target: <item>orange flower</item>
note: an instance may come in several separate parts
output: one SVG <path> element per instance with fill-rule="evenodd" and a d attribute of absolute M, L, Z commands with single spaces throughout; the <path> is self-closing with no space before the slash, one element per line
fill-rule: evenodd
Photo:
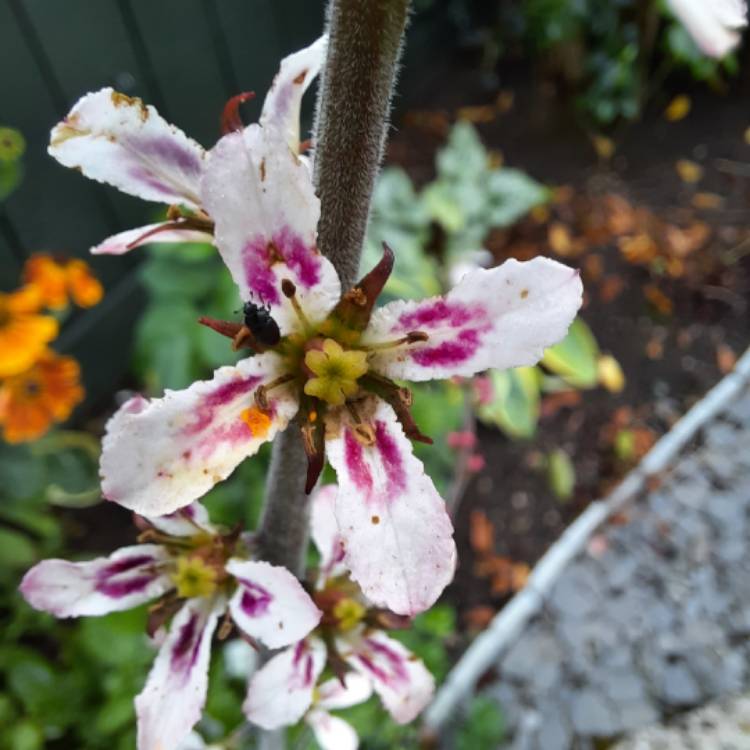
<path fill-rule="evenodd" d="M 79 381 L 80 368 L 76 360 L 67 356 L 61 356 L 48 349 L 43 352 L 37 362 L 27 370 L 4 380 L 0 388 L 0 422 L 5 440 L 11 444 L 37 439 L 47 432 L 53 422 L 63 421 L 69 417 L 74 407 L 83 399 L 84 391 Z"/>
<path fill-rule="evenodd" d="M 54 317 L 38 314 L 41 303 L 39 290 L 35 287 L 28 286 L 8 294 L 0 294 L 0 377 L 12 376 L 27 370 L 42 353 L 47 345 L 58 334 L 58 324 Z"/>
<path fill-rule="evenodd" d="M 53 309 L 60 309 L 67 306 L 70 298 L 80 307 L 89 307 L 98 303 L 103 295 L 103 288 L 85 261 L 78 259 L 63 259 L 59 260 L 48 254 L 36 254 L 25 263 L 24 276 L 25 282 L 38 288 L 41 296 L 43 305 Z"/>

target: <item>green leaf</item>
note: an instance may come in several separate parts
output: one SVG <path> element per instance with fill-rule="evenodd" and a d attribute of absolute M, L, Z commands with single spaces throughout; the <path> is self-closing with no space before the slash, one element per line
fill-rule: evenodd
<path fill-rule="evenodd" d="M 549 487 L 558 499 L 563 502 L 567 501 L 572 497 L 575 486 L 576 477 L 574 465 L 566 452 L 561 449 L 556 449 L 549 454 L 547 467 Z"/>
<path fill-rule="evenodd" d="M 439 182 L 434 182 L 426 187 L 422 193 L 423 204 L 430 217 L 439 224 L 447 232 L 458 232 L 465 226 L 467 218 L 464 212 L 462 202 L 458 200 L 455 186 Z"/>
<path fill-rule="evenodd" d="M 456 750 L 476 750 L 499 747 L 505 735 L 505 721 L 501 709 L 492 697 L 478 695 L 472 698 L 465 719 L 457 733 L 455 745 Z"/>
<path fill-rule="evenodd" d="M 595 387 L 598 382 L 598 369 L 597 364 L 599 353 L 598 345 L 588 325 L 582 319 L 578 318 L 572 324 L 566 337 L 559 343 L 547 349 L 541 361 L 545 367 L 562 378 L 571 385 L 577 388 L 587 389 Z"/>
<path fill-rule="evenodd" d="M 540 382 L 539 371 L 534 367 L 523 367 L 505 371 L 490 371 L 489 376 L 494 395 L 493 400 L 487 404 L 479 404 L 477 411 L 478 416 L 483 422 L 496 425 L 511 438 L 526 439 L 532 438 L 536 430 L 540 406 Z"/>
<path fill-rule="evenodd" d="M 9 750 L 41 750 L 44 746 L 44 734 L 41 728 L 36 724 L 29 720 L 22 720 L 10 729 L 7 737 Z"/>
<path fill-rule="evenodd" d="M 174 299 L 178 301 L 192 300 L 196 301 L 209 294 L 216 283 L 216 276 L 219 270 L 219 261 L 213 255 L 205 258 L 193 259 L 183 255 L 175 258 L 163 253 L 152 258 L 142 267 L 141 278 L 153 301 L 158 302 Z M 178 250 L 184 254 L 188 248 L 199 248 L 200 253 L 204 253 L 204 245 L 177 245 Z"/>
<path fill-rule="evenodd" d="M 0 161 L 0 201 L 4 200 L 11 195 L 20 184 L 24 173 L 24 169 L 21 162 L 4 162 Z"/>
<path fill-rule="evenodd" d="M 33 543 L 23 534 L 17 531 L 0 527 L 0 568 L 10 568 L 17 570 L 31 566 L 37 559 L 37 554 Z"/>
<path fill-rule="evenodd" d="M 549 190 L 523 172 L 515 169 L 501 168 L 491 172 L 488 177 L 487 184 L 489 206 L 488 223 L 494 227 L 505 227 L 511 225 L 530 211 L 534 207 L 545 203 L 549 200 L 550 194 Z"/>
<path fill-rule="evenodd" d="M 46 479 L 46 473 L 43 459 L 34 456 L 26 445 L 13 446 L 0 442 L 0 485 L 3 489 L 3 495 L 8 500 L 27 500 L 42 493 Z"/>
<path fill-rule="evenodd" d="M 199 325 L 196 320 L 199 316 L 196 309 L 185 301 L 174 301 L 151 305 L 139 322 L 136 330 L 135 367 L 152 392 L 160 392 L 166 388 L 178 389 L 186 387 L 198 377 L 200 373 L 197 366 L 194 345 Z"/>
<path fill-rule="evenodd" d="M 488 161 L 487 152 L 480 139 L 475 128 L 470 123 L 463 121 L 457 123 L 452 129 L 446 146 L 438 152 L 436 160 L 438 174 L 440 178 L 447 178 L 451 180 L 476 179 L 476 176 L 487 168 Z"/>

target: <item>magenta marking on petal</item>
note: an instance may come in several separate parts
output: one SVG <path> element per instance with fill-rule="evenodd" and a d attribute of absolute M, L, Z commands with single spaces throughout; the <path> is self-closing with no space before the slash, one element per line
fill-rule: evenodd
<path fill-rule="evenodd" d="M 272 305 L 279 305 L 281 298 L 277 285 L 277 278 L 272 268 L 273 262 L 267 241 L 262 237 L 256 237 L 247 243 L 242 251 L 242 262 L 245 276 L 245 280 L 249 290 L 254 294 L 264 303 Z"/>
<path fill-rule="evenodd" d="M 256 617 L 264 615 L 268 610 L 273 598 L 269 592 L 264 588 L 253 582 L 246 579 L 237 579 L 243 588 L 240 605 L 244 613 L 251 617 Z"/>
<path fill-rule="evenodd" d="M 439 324 L 447 324 L 454 327 L 460 327 L 478 317 L 482 317 L 484 311 L 480 308 L 473 310 L 463 304 L 455 303 L 449 303 L 442 299 L 438 299 L 431 303 L 419 307 L 415 310 L 404 314 L 400 317 L 399 322 L 404 329 L 424 328 L 431 328 Z"/>
<path fill-rule="evenodd" d="M 198 628 L 199 616 L 193 613 L 189 620 L 183 624 L 173 647 L 170 663 L 172 669 L 179 673 L 183 673 L 183 678 L 186 680 L 197 660 L 200 648 L 201 634 Z"/>
<path fill-rule="evenodd" d="M 154 575 L 146 573 L 122 580 L 113 580 L 118 576 L 154 561 L 151 555 L 136 555 L 134 556 L 117 560 L 109 564 L 97 573 L 95 583 L 95 590 L 100 593 L 113 598 L 120 598 L 142 590 L 154 579 Z"/>
<path fill-rule="evenodd" d="M 390 668 L 387 670 L 377 664 L 367 655 L 363 654 L 359 654 L 359 658 L 363 665 L 375 676 L 383 682 L 393 687 L 403 683 L 409 683 L 409 676 L 404 663 L 404 659 L 395 651 L 385 644 L 376 641 L 368 638 L 365 642 L 371 653 L 376 654 L 384 658 Z"/>
<path fill-rule="evenodd" d="M 313 670 L 314 665 L 312 656 L 310 653 L 306 656 L 303 683 L 306 688 L 312 685 L 314 679 Z"/>
<path fill-rule="evenodd" d="M 196 411 L 196 419 L 182 430 L 185 435 L 194 435 L 206 429 L 212 422 L 216 411 L 232 401 L 239 396 L 249 392 L 257 386 L 263 379 L 259 376 L 251 376 L 230 381 L 220 386 L 214 391 L 203 397 Z"/>
<path fill-rule="evenodd" d="M 168 196 L 173 196 L 176 192 L 175 188 L 161 181 L 157 178 L 148 170 L 139 166 L 128 169 L 129 175 L 134 179 L 158 192 Z"/>
<path fill-rule="evenodd" d="M 274 270 L 274 265 L 279 262 L 284 263 L 295 276 L 295 281 L 307 290 L 319 283 L 321 276 L 321 262 L 317 250 L 308 246 L 301 237 L 285 226 L 270 237 L 256 236 L 247 243 L 242 251 L 242 261 L 245 278 L 249 290 L 263 302 L 272 305 L 280 304 L 279 280 Z"/>
<path fill-rule="evenodd" d="M 117 599 L 141 591 L 147 587 L 154 579 L 154 575 L 143 575 L 121 581 L 103 581 L 96 584 L 96 591 L 106 596 Z"/>
<path fill-rule="evenodd" d="M 453 340 L 443 342 L 436 346 L 424 348 L 411 353 L 412 360 L 419 365 L 426 367 L 435 366 L 456 366 L 470 359 L 476 352 L 481 344 L 480 331 L 476 329 L 468 329 L 460 332 Z"/>
<path fill-rule="evenodd" d="M 309 247 L 302 238 L 295 234 L 287 227 L 283 227 L 274 237 L 274 242 L 285 262 L 296 274 L 298 282 L 304 287 L 308 289 L 318 284 L 320 280 L 321 262 L 317 251 Z"/>
<path fill-rule="evenodd" d="M 372 490 L 373 485 L 373 481 L 370 469 L 364 459 L 364 452 L 362 446 L 356 439 L 350 430 L 346 430 L 344 436 L 344 457 L 346 465 L 352 480 L 357 488 L 368 493 Z"/>
<path fill-rule="evenodd" d="M 165 136 L 158 136 L 154 137 L 141 137 L 128 139 L 126 145 L 141 155 L 155 158 L 197 178 L 200 177 L 202 167 L 201 160 L 193 150 L 185 148 L 172 138 Z"/>
<path fill-rule="evenodd" d="M 382 461 L 388 480 L 388 491 L 389 499 L 394 500 L 406 488 L 406 474 L 404 468 L 400 449 L 392 435 L 388 431 L 387 426 L 382 420 L 377 420 L 375 426 L 376 446 L 380 452 Z"/>

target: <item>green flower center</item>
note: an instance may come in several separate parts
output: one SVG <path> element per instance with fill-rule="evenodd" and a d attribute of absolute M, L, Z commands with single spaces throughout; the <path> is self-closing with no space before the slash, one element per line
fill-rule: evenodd
<path fill-rule="evenodd" d="M 208 596 L 216 590 L 218 581 L 218 574 L 216 569 L 207 563 L 201 558 L 193 555 L 179 557 L 177 561 L 177 568 L 172 577 L 179 597 L 184 598 L 190 598 Z"/>
<path fill-rule="evenodd" d="M 326 337 L 323 341 L 321 348 L 310 349 L 305 353 L 304 364 L 311 374 L 304 386 L 304 391 L 307 395 L 318 398 L 334 406 L 342 406 L 348 398 L 355 395 L 359 388 L 357 382 L 368 370 L 366 351 L 346 350 L 335 340 Z"/>

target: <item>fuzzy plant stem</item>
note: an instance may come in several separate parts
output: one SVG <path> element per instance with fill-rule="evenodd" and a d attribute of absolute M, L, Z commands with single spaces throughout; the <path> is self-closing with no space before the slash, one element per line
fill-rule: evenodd
<path fill-rule="evenodd" d="M 327 14 L 329 43 L 319 91 L 315 132 L 315 188 L 321 201 L 321 217 L 318 227 L 318 243 L 321 250 L 334 264 L 345 291 L 355 283 L 369 213 L 371 197 L 383 152 L 394 85 L 410 0 L 330 0 Z M 309 500 L 304 493 L 306 462 L 299 427 L 293 424 L 275 440 L 258 540 L 262 559 L 286 567 L 299 576 L 303 573 L 308 536 Z"/>

